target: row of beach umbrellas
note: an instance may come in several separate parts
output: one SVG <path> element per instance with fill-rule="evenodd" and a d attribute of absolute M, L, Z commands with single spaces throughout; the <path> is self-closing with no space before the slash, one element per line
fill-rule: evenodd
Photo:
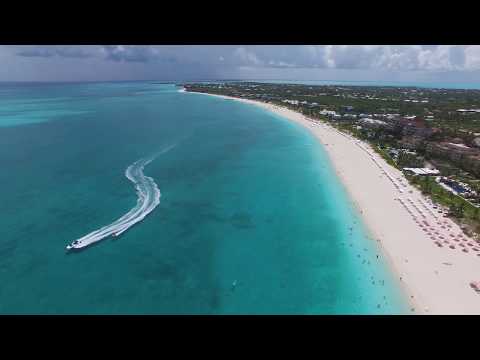
<path fill-rule="evenodd" d="M 437 246 L 442 247 L 445 245 L 452 249 L 456 249 L 457 245 L 463 252 L 468 253 L 471 251 L 479 256 L 480 256 L 480 246 L 460 233 L 456 234 L 450 232 L 451 230 L 452 226 L 445 221 L 443 222 L 437 222 L 437 225 L 441 225 L 440 227 L 444 229 L 443 231 L 449 232 L 448 234 L 442 234 L 440 229 L 435 228 L 435 225 L 430 223 L 425 219 L 419 220 L 417 216 L 402 198 L 398 198 L 399 202 L 401 203 L 417 224 L 425 233 L 430 239 L 434 241 Z M 414 207 L 416 211 L 422 214 L 421 210 L 416 205 L 411 198 L 408 198 L 409 203 Z"/>
<path fill-rule="evenodd" d="M 467 238 L 461 233 L 456 234 L 451 233 L 452 229 L 452 225 L 445 220 L 441 222 L 438 215 L 435 212 L 426 202 L 421 199 L 416 199 L 421 206 L 420 208 L 412 198 L 408 197 L 407 200 L 416 212 L 412 210 L 405 200 L 399 197 L 397 199 L 417 224 L 425 233 L 437 246 L 442 247 L 445 245 L 452 249 L 457 249 L 456 244 L 463 252 L 467 253 L 471 250 L 480 257 L 480 244 L 476 244 L 473 240 Z M 397 181 L 388 172 L 376 158 L 374 154 L 367 148 L 363 145 L 361 141 L 351 137 L 335 129 L 332 129 L 339 134 L 354 141 L 361 149 L 367 153 L 372 160 L 389 179 L 400 193 L 404 192 L 402 187 L 408 187 L 401 180 Z M 427 220 L 427 214 L 433 217 L 436 224 L 430 224 Z M 419 220 L 418 215 L 421 215 L 422 220 Z"/>

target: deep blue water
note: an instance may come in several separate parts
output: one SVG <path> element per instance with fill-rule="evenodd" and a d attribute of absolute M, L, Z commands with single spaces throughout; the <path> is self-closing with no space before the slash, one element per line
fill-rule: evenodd
<path fill-rule="evenodd" d="M 382 260 L 376 260 L 377 250 L 334 174 L 325 152 L 308 131 L 258 107 L 199 94 L 180 93 L 173 85 L 132 82 L 126 83 L 53 84 L 6 84 L 0 85 L 0 256 L 0 314 L 61 314 L 326 314 L 401 313 L 405 311 L 403 296 Z M 65 247 L 71 241 L 112 222 L 134 207 L 137 199 L 134 188 L 124 175 L 126 167 L 173 145 L 172 149 L 162 154 L 144 168 L 144 172 L 155 180 L 161 192 L 160 204 L 149 216 L 116 239 L 108 238 L 78 253 L 66 254 Z"/>

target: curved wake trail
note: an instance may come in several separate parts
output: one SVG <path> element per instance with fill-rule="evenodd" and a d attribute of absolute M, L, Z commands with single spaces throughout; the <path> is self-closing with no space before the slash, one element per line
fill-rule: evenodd
<path fill-rule="evenodd" d="M 110 224 L 92 232 L 76 240 L 66 247 L 68 250 L 73 249 L 79 249 L 90 245 L 110 236 L 118 236 L 143 219 L 157 207 L 160 202 L 161 193 L 155 181 L 150 177 L 144 175 L 143 171 L 144 167 L 154 160 L 157 156 L 168 151 L 176 145 L 169 147 L 149 158 L 139 160 L 135 162 L 126 169 L 125 175 L 135 186 L 137 197 L 137 203 L 135 207 L 118 219 Z"/>

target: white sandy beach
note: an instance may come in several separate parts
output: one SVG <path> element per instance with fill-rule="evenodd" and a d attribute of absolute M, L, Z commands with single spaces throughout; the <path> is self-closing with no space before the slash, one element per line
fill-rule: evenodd
<path fill-rule="evenodd" d="M 321 122 L 315 122 L 296 112 L 285 108 L 251 100 L 230 98 L 236 100 L 257 105 L 274 112 L 309 129 L 324 146 L 338 175 L 363 217 L 371 233 L 377 241 L 393 271 L 398 277 L 413 308 L 412 314 L 480 314 L 480 296 L 469 286 L 470 282 L 480 280 L 480 245 L 463 235 L 459 227 L 451 220 L 442 216 L 418 190 L 409 184 L 400 171 L 389 165 L 367 145 Z"/>

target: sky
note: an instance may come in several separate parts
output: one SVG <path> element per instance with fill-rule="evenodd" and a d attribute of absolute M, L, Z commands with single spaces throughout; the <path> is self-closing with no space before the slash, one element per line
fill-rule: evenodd
<path fill-rule="evenodd" d="M 0 45 L 0 81 L 110 81 L 133 80 L 162 80 L 169 81 L 222 79 L 339 80 L 362 81 L 480 82 L 480 46 L 476 45 L 257 45 L 193 45 L 189 46 L 99 45 L 41 45 Z"/>

